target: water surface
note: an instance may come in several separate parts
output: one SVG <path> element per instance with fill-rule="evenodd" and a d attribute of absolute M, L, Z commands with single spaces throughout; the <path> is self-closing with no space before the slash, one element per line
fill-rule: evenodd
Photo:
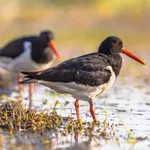
<path fill-rule="evenodd" d="M 85 149 L 118 150 L 126 150 L 130 149 L 133 150 L 150 149 L 150 92 L 149 85 L 142 80 L 137 79 L 136 81 L 127 78 L 125 79 L 119 79 L 110 91 L 98 96 L 94 101 L 95 110 L 97 118 L 102 123 L 107 117 L 107 121 L 110 127 L 107 130 L 107 137 L 101 136 L 99 132 L 93 132 L 93 134 L 87 136 L 82 133 L 71 133 L 66 136 L 61 133 L 56 133 L 48 131 L 42 135 L 35 133 L 17 133 L 10 136 L 8 132 L 1 129 L 0 134 L 0 145 L 2 149 L 41 149 Z M 42 86 L 36 86 L 36 91 L 33 98 L 33 107 L 40 111 L 41 110 L 45 109 L 48 111 L 52 110 L 56 101 L 58 100 L 60 104 L 57 104 L 57 113 L 63 116 L 70 116 L 76 118 L 75 114 L 74 103 L 75 100 L 69 95 L 60 95 Z M 80 100 L 80 108 L 81 112 L 80 114 L 83 121 L 92 121 L 92 118 L 89 112 L 89 103 Z M 24 98 L 23 102 L 28 108 L 28 99 L 27 86 L 25 87 Z M 18 94 L 14 92 L 13 92 L 11 96 L 13 98 Z"/>

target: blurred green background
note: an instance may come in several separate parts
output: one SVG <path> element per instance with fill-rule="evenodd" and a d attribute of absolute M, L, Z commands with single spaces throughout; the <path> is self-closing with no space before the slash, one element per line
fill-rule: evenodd
<path fill-rule="evenodd" d="M 87 53 L 96 51 L 101 41 L 108 36 L 113 35 L 120 37 L 124 42 L 124 47 L 134 53 L 138 56 L 143 59 L 148 63 L 150 54 L 149 47 L 150 49 L 150 0 L 106 0 L 75 0 L 77 1 L 69 0 L 4 0 L 0 0 L 0 47 L 6 43 L 14 38 L 26 35 L 37 34 L 44 29 L 51 29 L 55 34 L 55 41 L 56 45 L 62 56 L 63 60 L 73 57 L 81 55 Z M 129 73 L 131 75 L 141 75 L 141 71 L 146 74 L 148 74 L 147 69 L 135 62 L 134 62 L 123 55 L 125 64 L 123 65 L 124 69 L 122 69 L 122 75 L 127 75 Z M 126 71 L 128 69 L 128 73 Z"/>

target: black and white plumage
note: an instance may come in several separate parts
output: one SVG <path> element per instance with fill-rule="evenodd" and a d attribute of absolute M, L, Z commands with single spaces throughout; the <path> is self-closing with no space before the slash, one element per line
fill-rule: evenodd
<path fill-rule="evenodd" d="M 139 59 L 135 56 L 123 48 L 123 45 L 122 40 L 117 37 L 112 36 L 107 38 L 101 43 L 97 53 L 92 53 L 68 60 L 52 68 L 38 72 L 23 72 L 21 73 L 25 74 L 28 79 L 20 83 L 29 83 L 36 82 L 55 90 L 56 92 L 60 93 L 64 93 L 71 94 L 76 100 L 75 104 L 77 116 L 78 120 L 79 118 L 79 107 L 78 100 L 84 100 L 89 102 L 90 104 L 90 111 L 95 122 L 96 118 L 93 107 L 93 99 L 99 94 L 109 89 L 113 84 L 120 71 L 122 64 L 122 59 L 119 53 L 123 52 L 124 53 L 141 63 L 144 64 L 144 62 Z"/>
<path fill-rule="evenodd" d="M 19 38 L 12 41 L 5 45 L 4 47 L 0 48 L 0 67 L 5 69 L 13 75 L 17 75 L 22 71 L 38 71 L 49 68 L 54 62 L 56 58 L 60 59 L 60 56 L 55 46 L 54 41 L 54 35 L 52 31 L 46 30 L 44 31 L 42 31 L 39 36 L 28 36 Z M 30 84 L 29 91 L 30 102 L 30 106 L 28 107 L 31 107 L 31 99 L 34 87 L 33 84 Z M 18 85 L 19 87 L 19 93 L 22 98 L 23 88 L 21 85 Z M 19 81 L 23 80 L 22 79 L 19 75 L 18 80 Z"/>
<path fill-rule="evenodd" d="M 54 35 L 52 31 L 46 30 L 48 31 L 45 31 L 41 32 L 39 36 L 31 36 L 19 38 L 12 41 L 5 45 L 4 47 L 0 48 L 0 67 L 5 68 L 9 71 L 14 73 L 18 73 L 22 71 L 39 71 L 43 69 L 46 69 L 51 66 L 57 56 L 57 58 L 60 58 L 59 54 L 55 47 L 53 40 L 54 40 Z"/>
<path fill-rule="evenodd" d="M 113 84 L 114 80 L 118 74 L 117 72 L 116 76 L 110 65 L 109 61 L 113 61 L 113 59 L 104 55 L 105 54 L 96 53 L 92 53 L 94 54 L 86 55 L 68 60 L 55 67 L 42 71 L 36 73 L 32 73 L 27 76 L 36 79 L 39 83 L 49 87 L 55 90 L 60 93 L 67 93 L 72 94 L 73 97 L 77 99 L 85 100 L 85 101 L 93 99 L 96 95 L 100 93 L 99 89 L 101 91 L 105 90 L 106 84 Z M 121 65 L 122 64 L 118 65 L 118 69 L 120 69 Z M 27 72 L 23 72 L 24 75 Z"/>

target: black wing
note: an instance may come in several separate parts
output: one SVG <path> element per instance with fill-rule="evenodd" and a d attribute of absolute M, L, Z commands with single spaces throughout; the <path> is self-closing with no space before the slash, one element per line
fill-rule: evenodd
<path fill-rule="evenodd" d="M 24 47 L 23 43 L 26 41 L 34 41 L 32 40 L 38 37 L 34 36 L 32 38 L 32 36 L 30 37 L 26 37 L 14 40 L 9 43 L 2 48 L 0 50 L 0 56 L 12 58 L 16 58 L 17 57 L 24 51 Z"/>
<path fill-rule="evenodd" d="M 55 82 L 75 82 L 79 84 L 89 85 L 92 86 L 97 86 L 106 83 L 110 79 L 111 73 L 110 71 L 105 68 L 109 65 L 108 59 L 105 58 L 103 54 L 93 53 L 91 54 L 85 55 L 80 57 L 74 58 L 66 61 L 57 66 L 43 71 L 30 73 L 28 72 L 21 72 L 26 75 L 27 75 L 28 78 L 40 80 Z"/>

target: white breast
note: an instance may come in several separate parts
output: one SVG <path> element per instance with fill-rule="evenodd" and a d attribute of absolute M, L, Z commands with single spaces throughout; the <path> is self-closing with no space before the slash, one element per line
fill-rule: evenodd
<path fill-rule="evenodd" d="M 51 82 L 40 80 L 37 82 L 52 89 L 59 93 L 66 94 L 70 94 L 76 99 L 85 100 L 83 101 L 88 101 L 95 98 L 95 96 L 96 96 L 101 93 L 107 90 L 111 87 L 112 87 L 113 83 L 115 82 L 115 78 L 116 78 L 111 66 L 108 66 L 105 68 L 111 71 L 111 76 L 108 82 L 102 85 L 98 86 L 94 86 L 84 85 L 78 84 L 74 82 L 65 83 L 59 82 Z"/>

